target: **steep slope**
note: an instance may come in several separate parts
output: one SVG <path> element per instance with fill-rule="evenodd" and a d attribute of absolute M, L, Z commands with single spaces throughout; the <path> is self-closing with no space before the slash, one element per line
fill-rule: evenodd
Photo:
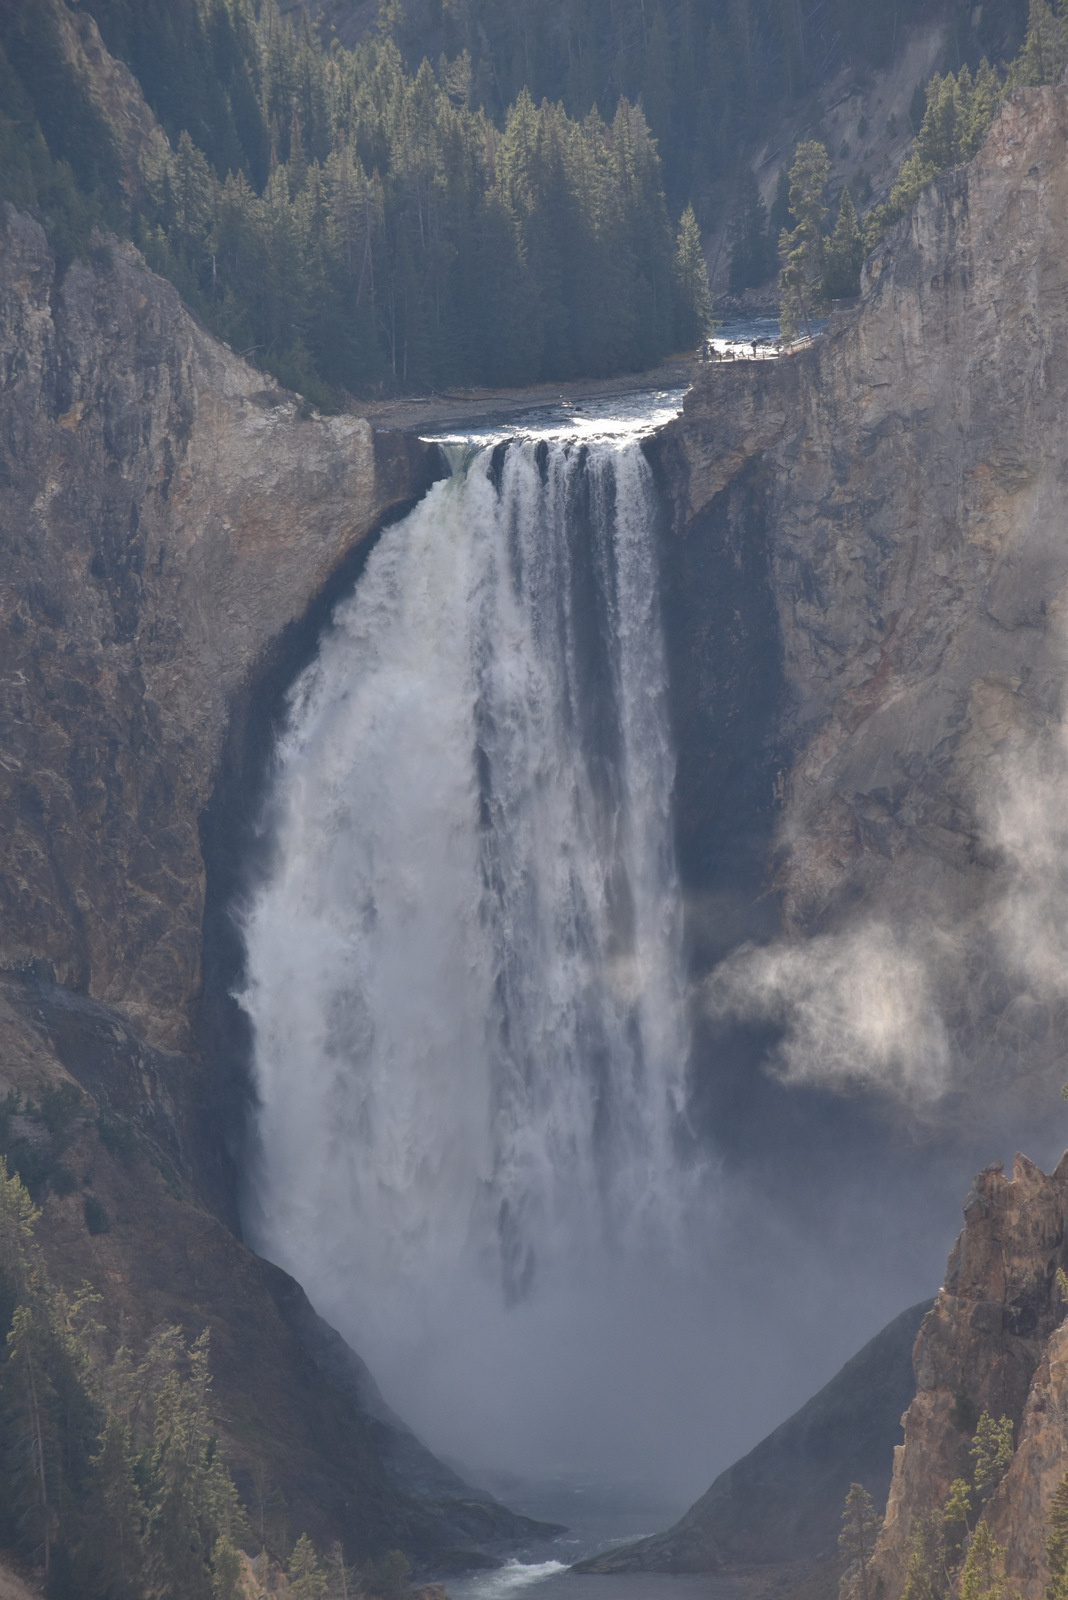
<path fill-rule="evenodd" d="M 135 1014 L 154 1043 L 189 1044 L 191 1007 L 199 984 L 199 934 L 205 891 L 196 822 L 209 796 L 233 701 L 283 630 L 297 619 L 358 541 L 429 482 L 425 449 L 406 437 L 378 436 L 356 417 L 323 419 L 203 333 L 170 286 L 145 271 L 132 250 L 102 240 L 93 262 L 73 264 L 61 282 L 37 224 L 7 208 L 0 257 L 0 322 L 4 384 L 0 412 L 5 467 L 0 511 L 5 529 L 3 715 L 11 732 L 1 801 L 13 824 L 4 834 L 0 959 L 6 967 L 47 959 L 62 980 Z"/>
<path fill-rule="evenodd" d="M 764 685 L 743 681 L 725 702 L 709 636 L 695 623 L 678 643 L 681 838 L 699 840 L 711 780 L 692 732 L 726 705 L 771 704 L 759 753 L 765 870 L 779 899 L 782 935 L 764 949 L 743 948 L 717 970 L 706 996 L 712 1026 L 739 1021 L 773 1030 L 777 1068 L 792 1085 L 869 1086 L 937 1122 L 943 1103 L 957 1128 L 1040 1125 L 1060 1077 L 1060 1022 L 1065 1001 L 1057 786 L 1065 769 L 1063 734 L 1068 551 L 1060 534 L 1066 512 L 1061 444 L 1068 410 L 1068 278 L 1065 273 L 1068 93 L 1046 89 L 1013 92 L 972 165 L 942 175 L 868 262 L 862 303 L 812 346 L 780 361 L 706 368 L 656 447 L 676 518 L 665 552 L 674 592 L 685 602 L 692 575 L 713 562 L 722 579 L 716 605 L 753 641 Z M 966 1101 L 943 1098 L 967 1083 L 976 1088 Z"/>
<path fill-rule="evenodd" d="M 744 1566 L 775 1567 L 789 1563 L 824 1561 L 835 1555 L 844 1498 L 852 1481 L 861 1481 L 880 1505 L 887 1494 L 902 1410 L 913 1394 L 912 1350 L 918 1327 L 931 1305 L 929 1301 L 905 1311 L 852 1358 L 824 1388 L 748 1454 L 723 1473 L 672 1529 L 578 1564 L 577 1571 L 596 1573 L 639 1571 L 716 1572 Z"/>
<path fill-rule="evenodd" d="M 360 558 L 363 540 L 432 481 L 435 454 L 408 436 L 377 434 L 358 417 L 324 419 L 210 338 L 133 250 L 101 236 L 93 257 L 59 275 L 39 225 L 8 206 L 0 233 L 0 523 L 3 527 L 0 838 L 0 1096 L 17 1092 L 23 1111 L 4 1123 L 7 1151 L 29 1165 L 50 1272 L 71 1293 L 87 1280 L 102 1294 L 101 1320 L 142 1340 L 163 1322 L 213 1330 L 220 1418 L 242 1483 L 265 1473 L 284 1493 L 291 1519 L 325 1541 L 339 1536 L 357 1559 L 398 1545 L 425 1560 L 463 1549 L 471 1559 L 535 1531 L 440 1467 L 384 1405 L 358 1360 L 313 1313 L 296 1283 L 245 1249 L 233 1235 L 234 1180 L 228 1147 L 241 1079 L 221 1040 L 206 1064 L 196 1044 L 204 977 L 200 955 L 206 874 L 200 828 L 230 739 L 238 740 L 257 688 L 298 637 L 302 620 Z M 84 1098 L 60 1145 L 34 1110 L 50 1087 L 76 1082 Z"/>

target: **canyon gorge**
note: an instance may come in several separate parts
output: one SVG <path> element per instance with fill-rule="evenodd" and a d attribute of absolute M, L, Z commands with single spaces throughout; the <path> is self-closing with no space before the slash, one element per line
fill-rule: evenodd
<path fill-rule="evenodd" d="M 444 555 L 479 525 L 544 574 L 568 542 L 539 496 L 583 494 L 590 548 L 642 515 L 629 601 L 618 599 L 619 551 L 568 577 L 578 610 L 629 617 L 659 717 L 635 693 L 626 659 L 568 634 L 592 724 L 542 761 L 595 824 L 588 861 L 617 897 L 605 925 L 557 907 L 540 923 L 522 897 L 539 872 L 484 819 L 431 844 L 420 820 L 394 828 L 396 791 L 414 786 L 395 727 L 365 719 L 345 779 L 419 880 L 463 863 L 513 885 L 500 898 L 532 992 L 501 1012 L 528 1039 L 566 1041 L 561 1069 L 517 1059 L 508 1184 L 481 1146 L 474 1164 L 502 1251 L 505 1298 L 521 1304 L 535 1273 L 523 1206 L 569 1217 L 612 1179 L 611 1228 L 667 1168 L 694 1175 L 706 1249 L 686 1269 L 710 1278 L 686 1313 L 696 1343 L 669 1403 L 698 1413 L 679 1485 L 708 1481 L 888 1323 L 820 1410 L 801 1413 L 725 1474 L 676 1529 L 614 1558 L 616 1570 L 828 1569 L 843 1490 L 862 1471 L 891 1498 L 873 1569 L 898 1600 L 913 1519 L 945 1496 L 962 1441 L 960 1396 L 1014 1418 L 1017 1450 L 988 1514 L 1014 1587 L 1039 1600 L 1049 1496 L 1068 1466 L 1056 1269 L 1064 1261 L 1063 1048 L 1068 992 L 1065 466 L 1068 392 L 1068 89 L 1013 89 L 974 162 L 939 176 L 867 260 L 861 294 L 811 345 L 775 361 L 696 365 L 679 413 L 605 467 L 597 444 L 510 444 L 476 470 L 437 442 L 345 412 L 327 417 L 212 337 L 131 245 L 97 232 L 89 255 L 60 267 L 38 222 L 8 204 L 0 232 L 0 518 L 4 530 L 0 886 L 0 1090 L 33 1103 L 71 1082 L 82 1096 L 61 1154 L 75 1186 L 41 1182 L 39 1236 L 55 1281 L 101 1294 L 101 1321 L 145 1338 L 163 1321 L 212 1330 L 218 1420 L 242 1492 L 268 1475 L 287 1501 L 290 1523 L 364 1561 L 397 1546 L 437 1574 L 547 1543 L 555 1530 L 508 1510 L 426 1449 L 397 1392 L 333 1331 L 345 1308 L 299 1285 L 308 1240 L 285 1253 L 262 1221 L 249 1232 L 287 1271 L 244 1244 L 256 1105 L 276 1108 L 275 1149 L 309 1106 L 306 1074 L 277 1103 L 257 1070 L 255 1030 L 274 1031 L 278 1074 L 300 1053 L 285 1029 L 315 984 L 291 973 L 299 921 L 281 899 L 282 964 L 255 952 L 257 900 L 273 881 L 295 703 L 336 722 L 350 696 L 314 700 L 362 594 L 383 613 Z M 581 1081 L 595 1034 L 625 1041 L 627 1071 L 571 1110 L 573 1190 L 521 1185 L 549 1146 L 560 1083 Z M 87 22 L 71 40 L 132 141 L 151 139 L 152 118 Z M 512 680 L 485 672 L 474 695 L 486 768 L 514 765 Z M 539 961 L 549 925 L 613 972 L 602 994 L 583 968 L 552 1018 L 532 1018 L 558 972 Z M 458 944 L 450 991 L 419 983 L 435 1022 L 475 967 L 494 994 L 495 957 Z M 469 553 L 486 613 L 483 653 L 513 625 L 506 587 Z M 305 1145 L 266 1201 L 299 1212 L 318 1154 Z M 948 1276 L 906 1359 L 954 1229 L 954 1205 L 981 1167 Z M 458 775 L 455 794 L 521 813 L 520 792 L 481 775 Z M 533 704 L 553 699 L 545 628 L 521 655 Z M 805 1479 L 826 1416 L 872 1432 L 852 1456 L 828 1422 L 817 1491 Z M 643 751 L 631 810 L 612 787 L 622 748 Z M 634 1024 L 633 989 L 645 983 L 672 1029 Z M 427 672 L 444 706 L 454 618 Z M 426 1141 L 459 1106 L 449 1083 L 424 1117 Z M 1022 1147 L 1054 1176 L 1022 1158 L 1011 1181 L 989 1163 Z M 332 802 L 333 768 L 291 780 Z M 368 924 L 354 914 L 339 935 L 342 967 Z M 338 980 L 316 1014 L 330 1021 L 352 1000 Z M 375 907 L 404 960 L 408 924 Z M 417 737 L 458 749 L 446 715 Z M 370 1244 L 345 1269 L 383 1281 Z M 616 944 L 621 903 L 646 944 Z M 22 1112 L 22 1134 L 46 1151 L 53 1134 Z M 788 1303 L 807 1353 L 791 1369 Z M 413 578 L 389 567 L 403 530 Z M 641 633 L 642 606 L 662 614 L 663 632 Z M 482 1044 L 462 1036 L 453 1053 L 475 1062 Z M 593 514 L 600 471 L 613 514 Z M 437 1219 L 431 1191 L 412 1236 Z M 464 516 L 432 518 L 463 492 Z M 383 1067 L 380 1115 L 398 1081 Z M 801 1531 L 775 1544 L 770 1518 Z M 91 1197 L 108 1226 L 87 1229 Z"/>

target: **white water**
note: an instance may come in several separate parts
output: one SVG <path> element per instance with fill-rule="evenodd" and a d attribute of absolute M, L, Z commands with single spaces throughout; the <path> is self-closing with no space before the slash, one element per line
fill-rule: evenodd
<path fill-rule="evenodd" d="M 674 1345 L 656 1286 L 677 1281 L 672 1255 L 686 1206 L 687 1180 L 678 1150 L 687 1058 L 680 906 L 672 843 L 673 752 L 669 741 L 650 472 L 627 420 L 614 429 L 582 428 L 586 443 L 513 440 L 493 481 L 490 446 L 451 444 L 455 474 L 382 538 L 292 694 L 268 811 L 273 864 L 246 911 L 247 985 L 242 1000 L 253 1022 L 259 1149 L 247 1219 L 256 1246 L 297 1276 L 319 1308 L 366 1357 L 390 1400 L 433 1446 L 476 1461 L 600 1461 L 642 1449 L 642 1426 L 661 1434 Z M 684 1315 L 684 1341 L 698 1337 L 699 1318 Z"/>

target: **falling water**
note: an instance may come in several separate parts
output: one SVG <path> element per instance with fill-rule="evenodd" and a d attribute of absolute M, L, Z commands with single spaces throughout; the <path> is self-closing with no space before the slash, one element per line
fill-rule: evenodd
<path fill-rule="evenodd" d="M 670 813 L 673 773 L 655 550 L 655 495 L 649 468 L 635 439 L 530 439 L 450 447 L 453 474 L 378 542 L 354 593 L 338 607 L 315 660 L 293 687 L 270 796 L 271 868 L 246 912 L 247 984 L 242 1000 L 253 1023 L 259 1150 L 248 1210 L 255 1243 L 288 1270 L 370 1361 L 393 1403 L 440 1448 L 477 1449 L 490 1412 L 509 1430 L 507 1392 L 521 1385 L 538 1410 L 536 1367 L 548 1345 L 569 1353 L 547 1382 L 565 1408 L 588 1387 L 622 1320 L 635 1262 L 666 1259 L 683 1201 L 678 1146 L 687 1055 L 680 916 Z"/>

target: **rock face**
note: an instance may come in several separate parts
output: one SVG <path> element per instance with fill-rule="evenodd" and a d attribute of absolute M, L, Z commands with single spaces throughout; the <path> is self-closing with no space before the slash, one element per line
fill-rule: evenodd
<path fill-rule="evenodd" d="M 897 1600 L 904 1589 L 910 1532 L 917 1518 L 940 1508 L 955 1477 L 968 1474 L 971 1437 L 980 1411 L 1012 1417 L 1015 1430 L 1015 1457 L 984 1514 L 996 1540 L 1006 1548 L 1006 1576 L 1024 1600 L 1040 1600 L 1050 1576 L 1044 1562 L 1050 1496 L 1068 1469 L 1068 1329 L 1063 1322 L 1065 1306 L 1055 1282 L 1056 1270 L 1068 1261 L 1068 1156 L 1049 1178 L 1024 1157 L 1017 1156 L 1011 1181 L 996 1167 L 980 1174 L 964 1206 L 965 1226 L 950 1256 L 945 1283 L 921 1328 L 914 1353 L 916 1393 L 904 1417 L 905 1443 L 897 1448 L 886 1518 L 872 1563 L 872 1577 L 887 1600 Z"/>
<path fill-rule="evenodd" d="M 835 319 L 823 339 L 783 361 L 706 366 L 654 450 L 675 514 L 666 546 L 670 589 L 684 606 L 691 574 L 717 561 L 716 609 L 751 642 L 762 632 L 756 678 L 738 657 L 736 695 L 699 631 L 691 630 L 681 686 L 679 797 L 683 861 L 710 808 L 699 718 L 719 722 L 723 761 L 746 773 L 755 814 L 767 818 L 763 872 L 780 899 L 782 937 L 771 953 L 742 955 L 721 973 L 714 1003 L 786 1025 L 785 1075 L 824 1083 L 867 1078 L 928 1100 L 967 1077 L 981 1081 L 992 1127 L 1009 1092 L 1018 1108 L 1027 1091 L 1005 1062 L 1021 1064 L 1044 1098 L 1057 1082 L 1066 994 L 1060 937 L 1058 786 L 1066 769 L 1063 728 L 1068 580 L 1062 439 L 1068 415 L 1067 90 L 1018 90 L 1005 102 L 977 159 L 937 180 L 869 260 L 861 305 Z M 865 949 L 880 973 L 887 1025 L 877 1040 L 860 1017 L 841 1055 L 815 1049 L 794 1001 L 805 985 L 803 944 L 815 935 L 842 936 L 843 1011 Z M 722 706 L 741 706 L 739 729 L 763 706 L 763 744 L 728 739 Z M 779 956 L 795 981 L 793 999 L 777 988 Z"/>
<path fill-rule="evenodd" d="M 7 207 L 0 231 L 0 805 L 0 1100 L 12 1090 L 31 1103 L 56 1084 L 75 1082 L 84 1095 L 62 1149 L 63 1184 L 46 1176 L 53 1157 L 43 1125 L 23 1117 L 44 1166 L 35 1186 L 49 1271 L 68 1290 L 88 1280 L 101 1292 L 101 1322 L 145 1339 L 163 1322 L 212 1331 L 216 1402 L 239 1483 L 264 1474 L 282 1490 L 292 1518 L 325 1544 L 338 1537 L 358 1561 L 398 1546 L 424 1562 L 475 1561 L 550 1530 L 510 1513 L 438 1463 L 386 1407 L 361 1362 L 314 1313 L 296 1283 L 243 1247 L 231 1230 L 234 1200 L 218 1106 L 232 1092 L 197 1050 L 205 905 L 204 815 L 261 682 L 275 671 L 294 634 L 361 555 L 368 535 L 424 492 L 437 472 L 437 453 L 410 436 L 378 433 L 358 417 L 323 418 L 212 339 L 130 247 L 102 238 L 92 258 L 59 276 L 39 225 Z M 98 49 L 92 29 L 73 29 L 71 47 Z"/>
<path fill-rule="evenodd" d="M 197 824 L 212 789 L 232 705 L 285 627 L 300 617 L 350 550 L 392 510 L 418 496 L 431 479 L 428 451 L 407 436 L 379 435 L 356 417 L 320 418 L 205 334 L 169 286 L 146 271 L 132 250 L 102 241 L 95 261 L 72 265 L 60 284 L 39 226 L 8 208 L 0 238 L 0 512 L 4 544 L 0 615 L 4 764 L 0 800 L 6 821 L 0 852 L 0 965 L 11 969 L 46 960 L 60 982 L 122 1009 L 152 1044 L 188 1050 L 198 986 L 205 883 Z"/>
<path fill-rule="evenodd" d="M 913 1394 L 912 1350 L 919 1324 L 931 1303 L 926 1302 L 903 1313 L 869 1343 L 806 1405 L 719 1477 L 672 1529 L 578 1564 L 578 1571 L 600 1573 L 629 1571 L 722 1572 L 741 1567 L 777 1567 L 788 1563 L 825 1561 L 835 1556 L 843 1502 L 851 1482 L 861 1481 L 880 1505 L 889 1487 L 891 1462 L 899 1434 L 901 1408 Z"/>
<path fill-rule="evenodd" d="M 177 1324 L 190 1339 L 209 1329 L 216 1413 L 237 1481 L 249 1505 L 255 1505 L 253 1485 L 266 1479 L 282 1494 L 291 1528 L 304 1529 L 323 1546 L 340 1537 L 354 1561 L 364 1562 L 398 1546 L 422 1563 L 487 1561 L 495 1551 L 547 1535 L 544 1526 L 514 1515 L 437 1462 L 385 1404 L 364 1364 L 314 1312 L 301 1289 L 287 1274 L 251 1253 L 204 1203 L 197 1147 L 205 1142 L 192 1061 L 147 1046 L 118 1012 L 39 977 L 4 975 L 0 977 L 0 1102 L 13 1089 L 32 1105 L 59 1083 L 83 1090 L 80 1108 L 58 1141 L 32 1113 L 18 1119 L 34 1144 L 42 1214 L 35 1230 L 55 1282 L 71 1291 L 90 1282 L 99 1296 L 100 1323 L 139 1350 L 162 1327 Z M 68 1182 L 50 1181 L 58 1158 Z M 89 1231 L 87 1201 L 97 1207 L 93 1231 Z"/>

